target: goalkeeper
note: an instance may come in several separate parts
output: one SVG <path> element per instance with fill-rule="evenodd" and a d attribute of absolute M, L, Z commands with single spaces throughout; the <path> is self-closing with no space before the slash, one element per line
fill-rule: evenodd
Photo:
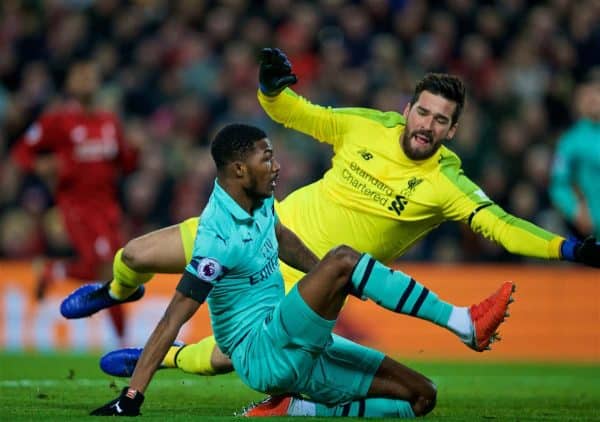
<path fill-rule="evenodd" d="M 285 54 L 277 49 L 264 49 L 261 54 L 258 98 L 265 110 L 274 120 L 334 146 L 332 168 L 318 181 L 295 191 L 275 206 L 279 218 L 320 258 L 333 246 L 346 244 L 385 263 L 394 261 L 419 239 L 446 220 L 464 222 L 474 231 L 500 244 L 511 253 L 546 259 L 562 259 L 600 267 L 600 247 L 592 238 L 584 242 L 568 240 L 506 213 L 463 173 L 459 158 L 444 145 L 454 136 L 464 103 L 464 86 L 458 78 L 442 74 L 428 74 L 417 84 L 412 99 L 401 114 L 360 108 L 327 108 L 311 104 L 287 87 L 297 81 Z M 195 218 L 130 241 L 114 258 L 114 281 L 102 286 L 85 286 L 68 297 L 62 304 L 61 311 L 68 318 L 84 317 L 114 304 L 139 299 L 143 292 L 143 285 L 157 272 L 181 274 L 191 255 L 199 219 Z M 216 349 L 213 337 L 209 337 L 194 345 L 171 348 L 163 363 L 167 367 L 179 367 L 186 371 L 206 375 L 231 371 L 230 360 Z M 494 334 L 484 327 L 466 326 L 460 323 L 469 312 L 467 308 L 454 307 L 454 312 L 437 323 L 452 330 L 467 344 L 479 351 L 488 348 Z M 124 361 L 123 354 L 111 355 L 116 361 L 105 360 L 105 369 L 113 373 L 130 374 L 140 353 L 139 349 L 127 349 L 130 359 Z M 303 274 L 282 263 L 281 267 L 288 291 Z M 418 291 L 411 300 L 413 304 L 418 298 Z"/>

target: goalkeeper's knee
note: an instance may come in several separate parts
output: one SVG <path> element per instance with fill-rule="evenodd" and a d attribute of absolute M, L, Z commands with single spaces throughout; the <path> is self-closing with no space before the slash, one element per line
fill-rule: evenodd
<path fill-rule="evenodd" d="M 115 255 L 113 262 L 113 279 L 110 285 L 110 295 L 116 299 L 124 299 L 128 297 L 141 285 L 147 282 L 153 277 L 154 273 L 141 273 L 134 270 L 125 263 L 123 259 L 123 249 L 121 248 Z"/>

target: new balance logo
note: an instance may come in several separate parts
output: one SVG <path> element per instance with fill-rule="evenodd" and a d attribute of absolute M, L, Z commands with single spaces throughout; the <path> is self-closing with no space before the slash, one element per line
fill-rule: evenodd
<path fill-rule="evenodd" d="M 362 149 L 358 151 L 358 152 L 364 160 L 368 161 L 369 160 L 373 158 L 373 154 L 364 149 Z"/>

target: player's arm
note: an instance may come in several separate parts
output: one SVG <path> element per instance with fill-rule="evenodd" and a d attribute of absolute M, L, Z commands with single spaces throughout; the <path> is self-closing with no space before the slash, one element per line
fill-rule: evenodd
<path fill-rule="evenodd" d="M 212 288 L 212 284 L 200 280 L 186 269 L 178 285 L 175 293 L 163 316 L 151 335 L 145 346 L 131 378 L 129 386 L 124 387 L 119 397 L 91 412 L 91 415 L 100 416 L 136 416 L 140 414 L 140 409 L 144 399 L 144 393 L 152 378 L 170 347 L 175 340 L 183 324 L 189 320 L 205 300 Z"/>
<path fill-rule="evenodd" d="M 334 109 L 313 104 L 296 94 L 296 93 L 288 87 L 296 82 L 296 77 L 292 72 L 291 65 L 284 53 L 280 49 L 266 48 L 261 51 L 260 62 L 258 99 L 265 112 L 275 121 L 282 124 L 286 127 L 302 132 L 322 142 L 326 142 L 335 145 L 340 141 L 345 131 L 349 130 L 348 125 L 351 120 L 347 115 L 337 113 Z"/>
<path fill-rule="evenodd" d="M 278 221 L 275 227 L 277 239 L 279 244 L 279 258 L 288 265 L 301 271 L 307 273 L 315 267 L 319 261 L 318 257 L 311 251 L 307 247 L 298 237 L 295 233 L 290 230 Z"/>
<path fill-rule="evenodd" d="M 549 259 L 561 259 L 576 262 L 595 267 L 600 267 L 600 245 L 592 236 L 582 241 L 572 238 L 567 239 L 539 227 L 532 223 L 509 214 L 496 204 L 490 204 L 489 206 L 477 207 L 470 214 L 466 221 L 474 232 L 482 234 L 487 238 L 500 244 L 510 253 L 526 256 Z"/>
<path fill-rule="evenodd" d="M 153 375 L 176 338 L 181 328 L 195 313 L 200 306 L 206 299 L 212 288 L 212 284 L 200 281 L 193 275 L 186 270 L 183 274 L 172 299 L 160 321 L 150 337 L 138 362 L 130 381 L 130 388 L 143 393 L 146 389 Z"/>
<path fill-rule="evenodd" d="M 447 160 L 451 163 L 442 163 L 442 169 L 438 186 L 442 203 L 442 212 L 445 219 L 464 222 L 475 232 L 501 245 L 510 253 L 533 257 L 549 259 L 560 259 L 560 248 L 563 238 L 540 228 L 526 221 L 509 214 L 487 197 L 485 193 L 463 173 L 458 164 L 452 162 L 453 158 L 448 156 Z"/>
<path fill-rule="evenodd" d="M 110 415 L 133 416 L 139 415 L 139 411 L 144 398 L 143 394 L 151 379 L 176 337 L 182 325 L 193 315 L 208 296 L 215 282 L 223 277 L 226 271 L 225 267 L 220 263 L 227 262 L 232 246 L 223 242 L 220 234 L 199 225 L 195 241 L 193 258 L 187 265 L 178 285 L 177 290 L 164 315 L 149 339 L 137 364 L 130 382 L 130 386 L 123 389 L 119 397 L 92 412 L 92 415 L 112 416 Z"/>
<path fill-rule="evenodd" d="M 564 238 L 541 228 L 525 220 L 516 217 L 508 213 L 496 204 L 491 204 L 480 209 L 473 209 L 466 221 L 470 228 L 476 233 L 480 233 L 485 237 L 498 243 L 511 253 L 526 256 L 548 259 L 561 259 L 560 248 Z"/>
<path fill-rule="evenodd" d="M 43 155 L 44 152 L 54 152 L 54 141 L 59 135 L 60 128 L 55 115 L 51 114 L 45 114 L 29 127 L 23 136 L 17 140 L 10 153 L 11 160 L 22 170 L 28 172 L 35 172 L 40 174 L 44 178 L 56 173 L 57 167 L 57 161 L 55 155 Z"/>
<path fill-rule="evenodd" d="M 593 266 L 600 266 L 600 246 L 593 241 L 581 242 L 564 238 L 508 213 L 488 198 L 482 190 L 458 169 L 447 168 L 441 172 L 439 181 L 440 195 L 443 199 L 442 211 L 445 219 L 465 222 L 473 231 L 501 245 L 510 253 L 526 256 L 547 259 L 562 259 L 579 262 Z"/>

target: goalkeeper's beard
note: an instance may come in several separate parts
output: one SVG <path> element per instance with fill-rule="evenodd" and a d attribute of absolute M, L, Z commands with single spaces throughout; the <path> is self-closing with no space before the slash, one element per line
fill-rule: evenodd
<path fill-rule="evenodd" d="M 431 141 L 428 148 L 422 149 L 413 148 L 411 144 L 411 138 L 417 134 L 422 133 L 419 131 L 411 131 L 413 132 L 404 131 L 402 138 L 402 147 L 404 152 L 407 157 L 413 160 L 424 160 L 429 158 L 435 154 L 439 149 L 442 145 L 446 138 L 441 139 L 437 141 L 433 140 L 431 135 Z"/>

